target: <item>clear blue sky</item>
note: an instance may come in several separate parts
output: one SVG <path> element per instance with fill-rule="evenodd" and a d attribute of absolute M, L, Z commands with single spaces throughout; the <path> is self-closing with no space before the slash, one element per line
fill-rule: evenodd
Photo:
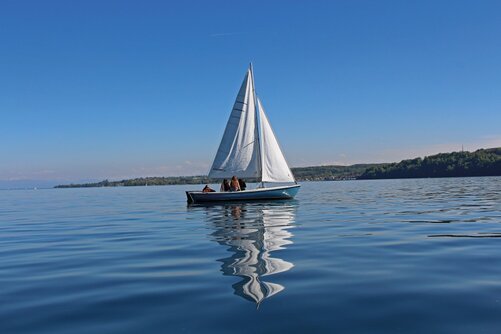
<path fill-rule="evenodd" d="M 189 175 L 206 173 L 212 161 L 237 92 L 249 62 L 254 63 L 257 89 L 289 161 L 294 166 L 392 161 L 444 151 L 458 150 L 501 145 L 501 1 L 136 1 L 7 1 L 0 2 L 0 180 L 33 179 L 71 181 L 156 175 Z"/>

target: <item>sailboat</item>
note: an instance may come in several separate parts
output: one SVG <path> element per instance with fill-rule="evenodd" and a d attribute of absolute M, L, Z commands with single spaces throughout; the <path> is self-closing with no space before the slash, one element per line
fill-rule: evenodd
<path fill-rule="evenodd" d="M 258 188 L 249 190 L 230 192 L 216 192 L 186 191 L 188 203 L 262 200 L 291 199 L 296 195 L 300 187 L 295 180 L 277 140 L 261 102 L 255 91 L 253 67 L 251 63 L 240 88 L 222 138 L 220 145 L 209 173 L 209 178 L 229 179 L 233 176 L 245 179 L 256 179 L 258 183 Z M 292 185 L 267 187 L 265 183 L 295 183 Z"/>

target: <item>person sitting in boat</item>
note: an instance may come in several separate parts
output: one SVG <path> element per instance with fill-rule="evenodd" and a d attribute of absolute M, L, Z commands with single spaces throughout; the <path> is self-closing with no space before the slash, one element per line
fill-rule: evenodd
<path fill-rule="evenodd" d="M 239 191 L 241 190 L 240 187 L 238 180 L 236 176 L 233 176 L 230 183 L 230 191 Z"/>
<path fill-rule="evenodd" d="M 207 185 L 205 185 L 205 186 L 202 191 L 202 192 L 206 193 L 207 192 L 215 192 L 215 190 L 214 190 Z"/>
<path fill-rule="evenodd" d="M 230 191 L 230 185 L 227 179 L 224 179 L 222 182 L 220 189 L 221 192 L 226 192 Z"/>
<path fill-rule="evenodd" d="M 244 180 L 242 179 L 238 179 L 238 181 L 240 188 L 242 191 L 246 190 L 246 184 Z"/>

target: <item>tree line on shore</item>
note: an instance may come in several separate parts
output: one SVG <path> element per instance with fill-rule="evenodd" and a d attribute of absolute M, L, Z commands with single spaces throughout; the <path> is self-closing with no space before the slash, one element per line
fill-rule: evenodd
<path fill-rule="evenodd" d="M 448 177 L 475 176 L 501 176 L 501 148 L 494 148 L 490 149 L 482 149 L 472 152 L 465 151 L 448 153 L 442 153 L 422 158 L 409 159 L 396 163 L 370 164 L 357 164 L 349 166 L 339 166 L 335 165 L 327 166 L 297 167 L 291 169 L 297 181 L 326 181 L 356 179 L 380 179 L 403 178 Z M 198 184 L 221 183 L 220 179 L 211 179 L 206 176 L 182 176 L 180 177 L 146 177 L 113 181 L 105 180 L 93 183 L 59 185 L 54 188 L 99 187 L 134 186 L 188 184 Z M 249 178 L 248 182 L 256 181 Z"/>
<path fill-rule="evenodd" d="M 448 153 L 442 153 L 422 158 L 404 160 L 398 163 L 393 163 L 369 167 L 357 179 L 381 179 L 404 178 L 452 177 L 483 176 L 501 176 L 501 148 L 493 148 L 491 149 L 482 149 L 472 152 L 463 151 Z"/>

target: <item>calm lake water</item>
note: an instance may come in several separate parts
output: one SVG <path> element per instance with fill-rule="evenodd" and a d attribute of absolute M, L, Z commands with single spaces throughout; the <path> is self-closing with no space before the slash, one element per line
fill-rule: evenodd
<path fill-rule="evenodd" d="M 221 333 L 333 332 L 348 333 L 501 333 L 501 177 L 435 179 L 323 182 L 305 182 L 295 201 L 204 206 L 186 206 L 184 190 L 201 186 L 181 186 L 0 191 L 0 333 L 147 333 L 151 332 L 188 333 L 216 332 Z"/>

